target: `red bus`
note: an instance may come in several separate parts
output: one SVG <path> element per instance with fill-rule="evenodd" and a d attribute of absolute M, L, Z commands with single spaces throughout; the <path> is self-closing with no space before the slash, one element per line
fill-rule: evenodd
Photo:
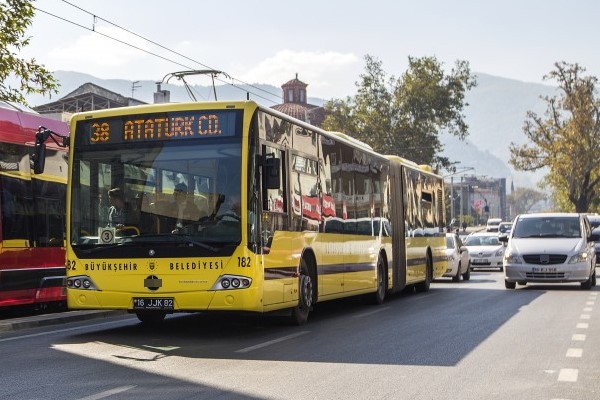
<path fill-rule="evenodd" d="M 65 275 L 65 213 L 68 160 L 65 150 L 49 140 L 44 173 L 34 175 L 31 160 L 38 129 L 42 126 L 64 136 L 68 136 L 68 125 L 63 122 L 45 117 L 26 107 L 12 103 L 0 101 L 0 310 L 5 310 L 9 307 L 26 305 L 45 310 L 49 306 L 60 308 L 66 304 L 64 285 Z"/>

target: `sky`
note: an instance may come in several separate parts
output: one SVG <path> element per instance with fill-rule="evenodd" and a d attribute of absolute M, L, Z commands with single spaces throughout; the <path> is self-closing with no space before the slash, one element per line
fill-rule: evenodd
<path fill-rule="evenodd" d="M 27 32 L 32 41 L 21 53 L 26 58 L 32 57 L 52 71 L 60 70 L 81 72 L 105 79 L 147 80 L 160 81 L 169 73 L 183 70 L 212 68 L 225 72 L 237 82 L 270 84 L 279 87 L 296 76 L 308 85 L 308 96 L 327 99 L 351 96 L 356 93 L 356 83 L 365 66 L 364 56 L 368 54 L 381 61 L 383 70 L 390 76 L 399 77 L 407 69 L 408 57 L 435 56 L 449 72 L 457 60 L 468 61 L 472 72 L 483 73 L 528 82 L 542 83 L 544 75 L 553 70 L 556 62 L 580 63 L 590 75 L 600 76 L 600 54 L 598 50 L 600 2 L 596 0 L 438 0 L 362 0 L 307 0 L 303 1 L 249 0 L 210 1 L 200 0 L 68 0 L 36 0 L 33 5 L 39 10 Z M 205 76 L 187 79 L 191 83 L 207 85 L 211 82 Z"/>

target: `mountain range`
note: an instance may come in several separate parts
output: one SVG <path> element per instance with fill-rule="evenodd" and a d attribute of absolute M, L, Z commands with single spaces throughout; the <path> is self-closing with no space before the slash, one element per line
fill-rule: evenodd
<path fill-rule="evenodd" d="M 514 171 L 508 163 L 510 156 L 509 146 L 511 142 L 522 144 L 528 142 L 522 130 L 528 110 L 542 115 L 546 109 L 546 104 L 541 97 L 557 95 L 557 87 L 534 83 L 529 83 L 476 72 L 478 85 L 467 93 L 465 98 L 468 105 L 464 110 L 465 119 L 469 127 L 469 135 L 466 140 L 461 141 L 451 135 L 442 133 L 440 137 L 444 147 L 444 153 L 451 161 L 456 162 L 457 173 L 507 179 L 507 187 L 512 182 L 514 186 L 531 187 L 543 178 L 542 173 L 529 173 Z M 56 71 L 54 75 L 61 85 L 58 93 L 50 98 L 36 95 L 26 97 L 31 107 L 54 101 L 67 95 L 85 83 L 90 82 L 126 97 L 131 97 L 149 103 L 153 102 L 153 95 L 157 88 L 157 83 L 153 81 L 133 81 L 118 79 L 101 79 L 84 73 L 69 71 Z M 223 84 L 213 88 L 209 86 L 191 86 L 192 94 L 198 101 L 214 100 L 214 90 L 219 100 L 237 100 L 250 98 L 266 106 L 271 106 L 282 103 L 282 89 L 268 84 L 236 85 Z M 160 88 L 169 90 L 172 102 L 191 101 L 190 96 L 182 84 L 163 83 Z M 321 107 L 327 99 L 308 97 L 308 103 Z"/>

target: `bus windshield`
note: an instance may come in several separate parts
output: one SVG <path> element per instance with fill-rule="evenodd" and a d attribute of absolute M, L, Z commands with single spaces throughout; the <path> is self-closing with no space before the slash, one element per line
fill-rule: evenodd
<path fill-rule="evenodd" d="M 148 257 L 148 246 L 173 246 L 175 252 L 161 252 L 166 256 L 227 254 L 241 241 L 240 200 L 241 136 L 236 137 L 156 142 L 121 145 L 88 146 L 75 154 L 73 162 L 70 242 L 79 257 L 99 257 L 104 248 L 126 257 Z"/>

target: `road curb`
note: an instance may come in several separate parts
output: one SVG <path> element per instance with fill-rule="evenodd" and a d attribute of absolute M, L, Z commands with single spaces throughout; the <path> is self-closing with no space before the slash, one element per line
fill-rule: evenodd
<path fill-rule="evenodd" d="M 38 327 L 62 324 L 93 319 L 105 318 L 127 314 L 127 311 L 123 310 L 112 310 L 108 311 L 102 310 L 93 310 L 91 311 L 68 311 L 60 313 L 56 313 L 16 318 L 4 320 L 0 320 L 0 332 L 7 332 Z"/>

